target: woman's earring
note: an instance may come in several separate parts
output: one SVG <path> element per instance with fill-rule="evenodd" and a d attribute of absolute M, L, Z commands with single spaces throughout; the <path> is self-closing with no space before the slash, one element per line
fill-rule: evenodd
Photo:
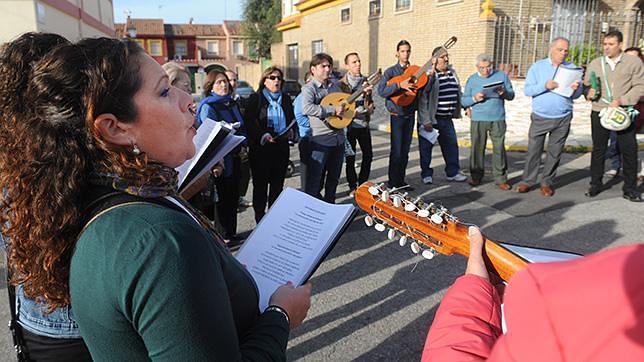
<path fill-rule="evenodd" d="M 132 145 L 133 149 L 132 150 L 133 154 L 137 156 L 141 154 L 141 151 L 136 144 L 133 143 Z"/>

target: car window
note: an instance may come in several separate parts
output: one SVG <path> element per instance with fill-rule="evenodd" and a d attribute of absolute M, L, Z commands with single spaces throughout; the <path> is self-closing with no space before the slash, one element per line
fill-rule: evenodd
<path fill-rule="evenodd" d="M 299 83 L 295 81 L 286 81 L 284 85 L 284 90 L 289 93 L 299 93 L 301 89 L 301 87 Z"/>
<path fill-rule="evenodd" d="M 236 87 L 241 88 L 252 88 L 248 82 L 244 81 L 238 81 L 238 86 Z"/>

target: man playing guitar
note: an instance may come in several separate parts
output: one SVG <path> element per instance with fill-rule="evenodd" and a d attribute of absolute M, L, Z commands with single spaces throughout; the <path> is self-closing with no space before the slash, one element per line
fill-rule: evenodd
<path fill-rule="evenodd" d="M 401 40 L 397 45 L 397 51 L 396 56 L 399 62 L 385 70 L 382 81 L 378 84 L 378 92 L 380 96 L 386 99 L 386 107 L 390 114 L 390 140 L 391 148 L 389 157 L 388 180 L 389 187 L 401 187 L 407 185 L 405 181 L 405 176 L 408 160 L 408 155 L 412 138 L 412 134 L 415 121 L 415 114 L 417 107 L 417 103 L 415 100 L 407 106 L 402 107 L 394 103 L 391 99 L 391 97 L 402 92 L 415 90 L 415 86 L 413 82 L 408 79 L 401 82 L 387 85 L 388 81 L 392 78 L 403 74 L 405 70 L 410 64 L 409 59 L 411 52 L 411 46 L 409 42 L 405 40 Z"/>

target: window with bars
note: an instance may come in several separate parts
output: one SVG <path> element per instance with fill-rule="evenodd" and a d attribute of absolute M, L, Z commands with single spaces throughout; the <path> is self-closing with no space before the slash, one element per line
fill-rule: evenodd
<path fill-rule="evenodd" d="M 238 56 L 243 55 L 243 42 L 241 41 L 233 41 L 232 44 L 233 55 Z"/>
<path fill-rule="evenodd" d="M 163 55 L 162 42 L 161 40 L 149 40 L 149 51 L 150 55 L 155 56 L 161 56 Z"/>
<path fill-rule="evenodd" d="M 210 41 L 208 42 L 207 43 L 207 51 L 210 55 L 211 54 L 217 55 L 219 52 L 219 42 L 217 41 Z"/>
<path fill-rule="evenodd" d="M 323 40 L 314 40 L 311 45 L 312 47 L 312 55 L 313 55 L 324 52 L 324 49 Z"/>
<path fill-rule="evenodd" d="M 370 0 L 369 3 L 369 17 L 371 18 L 380 17 L 381 15 L 381 11 L 382 1 L 380 0 Z"/>
<path fill-rule="evenodd" d="M 187 46 L 187 41 L 183 40 L 185 41 L 175 41 L 174 48 L 174 52 L 175 56 L 178 56 L 185 57 L 188 55 Z"/>
<path fill-rule="evenodd" d="M 351 8 L 349 7 L 347 7 L 342 9 L 341 8 L 340 13 L 341 23 L 343 24 L 347 24 L 351 22 Z"/>
<path fill-rule="evenodd" d="M 298 79 L 298 68 L 299 64 L 298 57 L 298 44 L 289 44 L 287 47 L 287 58 L 288 60 L 287 77 L 291 79 Z"/>
<path fill-rule="evenodd" d="M 411 10 L 412 4 L 412 0 L 395 0 L 395 5 L 394 10 L 395 12 L 399 12 Z"/>

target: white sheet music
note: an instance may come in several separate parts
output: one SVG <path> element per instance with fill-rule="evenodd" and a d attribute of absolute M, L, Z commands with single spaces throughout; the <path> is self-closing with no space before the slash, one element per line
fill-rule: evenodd
<path fill-rule="evenodd" d="M 583 72 L 583 68 L 570 68 L 559 66 L 556 72 L 553 80 L 558 83 L 558 87 L 551 91 L 565 97 L 570 97 L 575 92 L 571 87 L 572 84 L 577 81 L 581 82 Z"/>

